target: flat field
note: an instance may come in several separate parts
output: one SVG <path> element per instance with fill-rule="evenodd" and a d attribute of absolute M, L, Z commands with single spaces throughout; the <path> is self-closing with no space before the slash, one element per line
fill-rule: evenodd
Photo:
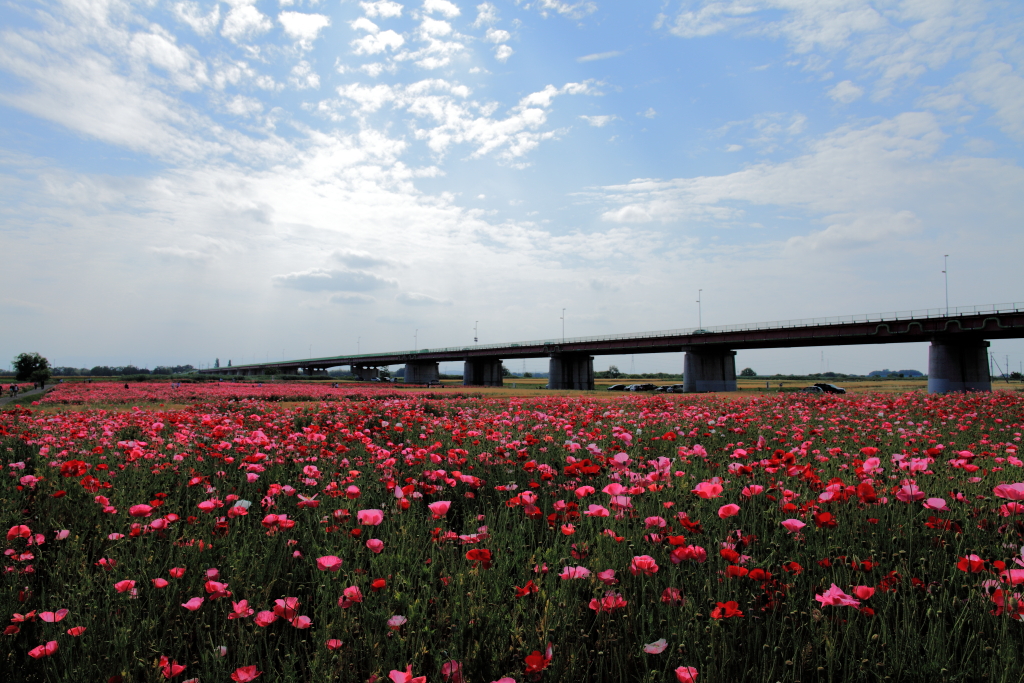
<path fill-rule="evenodd" d="M 8 623 L 0 640 L 0 681 L 217 682 L 448 681 L 701 681 L 1021 681 L 1024 670 L 1024 462 L 1019 458 L 1024 398 L 1019 392 L 937 396 L 914 392 L 813 396 L 783 393 L 684 396 L 541 391 L 535 396 L 509 395 L 506 390 L 399 389 L 386 385 L 185 385 L 185 393 L 164 385 L 64 384 L 36 405 L 0 411 L 0 532 L 7 529 L 0 602 Z"/>

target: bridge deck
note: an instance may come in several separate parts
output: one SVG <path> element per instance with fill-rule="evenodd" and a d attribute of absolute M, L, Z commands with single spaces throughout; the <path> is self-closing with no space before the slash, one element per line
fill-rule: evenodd
<path fill-rule="evenodd" d="M 677 352 L 710 348 L 737 350 L 750 349 L 895 343 L 1014 338 L 1024 337 L 1024 303 L 950 308 L 896 313 L 811 319 L 650 332 L 631 334 L 540 340 L 513 343 L 407 350 L 373 354 L 362 354 L 233 366 L 230 371 L 318 369 L 349 365 L 376 366 L 397 365 L 416 361 L 431 362 L 457 361 L 478 358 L 524 359 L 564 354 L 614 355 Z M 201 372 L 222 373 L 228 368 L 206 369 Z"/>

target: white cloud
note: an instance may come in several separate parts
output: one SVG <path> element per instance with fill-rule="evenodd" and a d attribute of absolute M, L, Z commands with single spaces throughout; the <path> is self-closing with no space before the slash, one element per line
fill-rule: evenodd
<path fill-rule="evenodd" d="M 494 51 L 496 60 L 503 63 L 507 61 L 514 53 L 513 49 L 507 45 L 500 45 Z"/>
<path fill-rule="evenodd" d="M 511 34 L 507 31 L 492 28 L 488 28 L 485 35 L 485 39 L 488 41 L 496 44 L 506 42 L 511 38 Z"/>
<path fill-rule="evenodd" d="M 740 151 L 745 147 L 739 144 L 731 144 L 726 147 L 725 152 L 732 153 Z"/>
<path fill-rule="evenodd" d="M 617 120 L 619 117 L 612 115 L 601 115 L 591 116 L 581 115 L 580 118 L 586 121 L 590 125 L 597 128 L 603 127 L 612 121 Z"/>
<path fill-rule="evenodd" d="M 264 104 L 259 99 L 237 95 L 224 103 L 224 109 L 230 113 L 238 116 L 249 117 L 262 112 Z"/>
<path fill-rule="evenodd" d="M 448 18 L 453 18 L 461 14 L 460 9 L 453 3 L 448 0 L 425 0 L 422 7 L 425 13 L 430 13 L 437 12 Z"/>
<path fill-rule="evenodd" d="M 360 5 L 366 15 L 370 17 L 393 18 L 400 17 L 404 6 L 390 0 L 378 0 L 374 2 L 360 2 Z"/>
<path fill-rule="evenodd" d="M 496 23 L 498 19 L 497 9 L 491 2 L 485 2 L 477 6 L 477 16 L 473 24 L 474 27 L 478 28 L 482 26 Z"/>
<path fill-rule="evenodd" d="M 298 42 L 302 49 L 309 50 L 321 31 L 332 23 L 327 15 L 290 12 L 281 12 L 277 18 L 284 28 L 286 34 Z"/>
<path fill-rule="evenodd" d="M 638 112 L 638 115 L 645 117 L 649 119 L 652 119 L 656 117 L 657 113 L 653 108 L 649 108 L 643 112 Z"/>
<path fill-rule="evenodd" d="M 583 0 L 573 3 L 569 3 L 558 0 L 539 0 L 536 4 L 542 11 L 542 15 L 547 16 L 547 9 L 571 18 L 579 19 L 597 10 L 597 5 L 589 0 Z"/>
<path fill-rule="evenodd" d="M 823 230 L 813 232 L 805 236 L 795 236 L 786 241 L 786 249 L 796 251 L 831 251 L 874 248 L 890 246 L 892 242 L 918 235 L 922 230 L 922 222 L 911 210 L 890 212 L 862 212 L 828 217 L 829 225 Z"/>
<path fill-rule="evenodd" d="M 397 286 L 396 281 L 380 277 L 368 272 L 350 270 L 313 268 L 307 270 L 272 276 L 272 281 L 276 286 L 307 291 L 331 291 L 362 292 Z"/>
<path fill-rule="evenodd" d="M 582 56 L 576 59 L 577 62 L 582 63 L 613 58 L 624 54 L 620 51 L 608 51 L 610 52 L 595 53 Z"/>
<path fill-rule="evenodd" d="M 828 93 L 831 98 L 837 102 L 844 104 L 848 104 L 853 102 L 860 98 L 863 94 L 863 89 L 855 85 L 849 80 L 844 80 L 833 87 Z"/>
<path fill-rule="evenodd" d="M 443 36 L 452 33 L 452 25 L 446 21 L 438 20 L 425 16 L 420 26 L 420 31 L 426 36 L 432 37 L 435 36 Z"/>
<path fill-rule="evenodd" d="M 449 306 L 453 305 L 453 301 L 449 299 L 444 299 L 435 297 L 425 294 L 413 292 L 403 292 L 396 296 L 396 301 L 403 304 L 414 306 Z"/>
<path fill-rule="evenodd" d="M 299 90 L 319 88 L 320 82 L 319 75 L 313 71 L 311 64 L 304 60 L 294 66 L 291 71 L 289 77 L 289 83 Z"/>
<path fill-rule="evenodd" d="M 176 45 L 173 37 L 155 25 L 152 33 L 137 33 L 132 36 L 129 49 L 137 63 L 147 63 L 166 71 L 177 86 L 187 90 L 197 90 L 208 81 L 205 66 L 194 50 L 181 48 Z"/>
<path fill-rule="evenodd" d="M 364 294 L 350 293 L 335 293 L 329 296 L 328 301 L 333 304 L 344 305 L 357 305 L 373 303 L 376 301 L 374 297 Z"/>
<path fill-rule="evenodd" d="M 236 4 L 229 12 L 222 26 L 221 35 L 236 43 L 242 42 L 268 32 L 273 26 L 271 20 L 260 12 L 252 4 Z"/>
<path fill-rule="evenodd" d="M 365 17 L 360 17 L 350 23 L 350 25 L 353 30 L 362 30 L 372 34 L 377 34 L 380 30 L 379 26 Z"/>
<path fill-rule="evenodd" d="M 375 34 L 370 34 L 359 39 L 354 40 L 351 44 L 354 48 L 354 53 L 358 55 L 367 55 L 378 54 L 388 49 L 395 50 L 399 48 L 405 43 L 405 39 L 399 34 L 392 30 L 386 30 Z"/>
<path fill-rule="evenodd" d="M 216 28 L 220 21 L 220 11 L 219 4 L 214 4 L 213 8 L 209 13 L 204 15 L 198 3 L 191 0 L 175 3 L 174 11 L 177 18 L 188 25 L 198 34 L 204 36 L 211 34 Z"/>

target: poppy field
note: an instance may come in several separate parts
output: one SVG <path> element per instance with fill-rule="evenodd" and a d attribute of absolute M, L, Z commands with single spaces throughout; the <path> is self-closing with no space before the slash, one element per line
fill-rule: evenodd
<path fill-rule="evenodd" d="M 483 398 L 421 394 L 322 397 L 296 407 L 215 391 L 183 408 L 133 407 L 111 410 L 90 407 L 89 388 L 115 396 L 113 386 L 58 387 L 45 400 L 61 409 L 0 411 L 0 533 L 6 533 L 0 585 L 0 679 L 6 681 L 380 683 L 841 681 L 1021 681 L 1024 666 L 1024 463 L 1019 454 L 1024 415 L 1023 394 L 807 396 L 784 394 L 738 400 L 714 396 L 567 396 Z"/>

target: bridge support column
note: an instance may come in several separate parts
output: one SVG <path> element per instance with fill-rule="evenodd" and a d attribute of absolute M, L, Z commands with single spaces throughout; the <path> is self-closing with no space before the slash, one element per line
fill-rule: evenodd
<path fill-rule="evenodd" d="M 559 354 L 550 356 L 548 389 L 594 390 L 593 357 L 588 355 L 570 354 Z"/>
<path fill-rule="evenodd" d="M 439 367 L 437 362 L 408 362 L 405 367 L 404 383 L 419 384 L 424 384 L 439 381 Z"/>
<path fill-rule="evenodd" d="M 498 359 L 487 358 L 485 359 L 467 359 L 464 363 L 464 377 L 463 382 L 464 386 L 503 386 L 502 367 L 502 361 Z"/>
<path fill-rule="evenodd" d="M 352 365 L 350 368 L 353 375 L 362 381 L 371 381 L 372 379 L 379 378 L 379 369 L 375 367 Z"/>
<path fill-rule="evenodd" d="M 974 340 L 966 343 L 962 342 L 933 341 L 929 349 L 928 386 L 928 393 L 941 393 L 971 391 L 991 391 L 991 381 L 988 360 L 989 341 Z"/>
<path fill-rule="evenodd" d="M 702 349 L 700 350 L 689 350 L 685 353 L 683 386 L 686 393 L 737 391 L 735 364 L 736 351 L 717 349 Z"/>

